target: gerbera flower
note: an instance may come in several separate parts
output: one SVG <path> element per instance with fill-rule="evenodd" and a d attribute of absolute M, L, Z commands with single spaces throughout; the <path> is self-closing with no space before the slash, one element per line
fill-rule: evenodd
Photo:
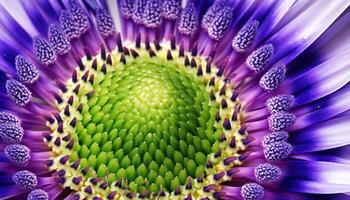
<path fill-rule="evenodd" d="M 181 0 L 63 0 L 22 1 L 1 1 L 0 10 L 0 199 L 21 199 L 36 200 L 59 199 L 188 199 L 241 199 L 245 200 L 312 199 L 350 199 L 349 121 L 350 77 L 350 26 L 349 1 L 309 1 Z"/>

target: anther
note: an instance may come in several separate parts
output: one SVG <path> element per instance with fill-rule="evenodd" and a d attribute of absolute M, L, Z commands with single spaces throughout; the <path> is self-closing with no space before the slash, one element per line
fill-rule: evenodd
<path fill-rule="evenodd" d="M 77 109 L 78 112 L 81 113 L 82 113 L 83 108 L 83 104 L 82 103 L 80 104 L 79 105 Z"/>
<path fill-rule="evenodd" d="M 84 176 L 88 173 L 89 169 L 89 167 L 85 167 L 87 168 L 83 168 L 81 171 L 81 172 Z"/>
<path fill-rule="evenodd" d="M 209 86 L 215 86 L 215 77 L 212 77 L 209 82 Z"/>
<path fill-rule="evenodd" d="M 184 57 L 185 55 L 184 47 L 183 43 L 180 43 L 179 52 L 179 57 Z"/>
<path fill-rule="evenodd" d="M 235 148 L 236 146 L 236 138 L 234 137 L 232 137 L 230 141 L 229 147 L 230 146 L 231 148 Z"/>
<path fill-rule="evenodd" d="M 223 127 L 227 130 L 231 130 L 231 123 L 229 119 L 227 118 L 225 118 L 223 123 Z"/>
<path fill-rule="evenodd" d="M 135 42 L 135 46 L 137 49 L 141 48 L 141 34 L 139 33 L 138 32 L 136 38 Z"/>
<path fill-rule="evenodd" d="M 195 57 L 196 55 L 197 57 L 198 49 L 198 43 L 194 43 L 196 44 L 192 45 L 191 56 Z"/>
<path fill-rule="evenodd" d="M 219 139 L 221 143 L 222 142 L 223 142 L 227 140 L 226 135 L 224 134 L 222 134 Z"/>
<path fill-rule="evenodd" d="M 203 191 L 208 193 L 209 192 L 215 190 L 215 187 L 217 187 L 213 184 L 209 185 L 203 187 Z"/>
<path fill-rule="evenodd" d="M 113 200 L 117 194 L 117 192 L 113 191 L 114 192 L 110 192 L 107 196 L 107 199 L 109 200 Z"/>
<path fill-rule="evenodd" d="M 85 82 L 87 81 L 89 74 L 89 70 L 87 70 L 84 74 L 81 79 Z"/>
<path fill-rule="evenodd" d="M 211 90 L 210 93 L 210 99 L 211 101 L 215 101 L 216 99 L 216 98 L 214 90 Z"/>
<path fill-rule="evenodd" d="M 218 122 L 222 119 L 221 118 L 219 110 L 217 113 L 216 111 L 215 118 L 216 122 Z"/>
<path fill-rule="evenodd" d="M 126 58 L 124 54 L 121 54 L 120 61 L 121 63 L 126 64 Z"/>
<path fill-rule="evenodd" d="M 240 171 L 235 167 L 233 167 L 226 172 L 227 176 L 231 176 L 237 173 L 238 172 Z"/>
<path fill-rule="evenodd" d="M 214 178 L 214 180 L 218 181 L 219 180 L 225 176 L 225 172 L 223 171 L 217 174 L 215 174 L 213 178 Z"/>
<path fill-rule="evenodd" d="M 77 83 L 78 79 L 77 76 L 77 72 L 75 69 L 72 74 L 72 79 L 73 83 Z"/>
<path fill-rule="evenodd" d="M 221 102 L 221 107 L 222 109 L 226 109 L 228 106 L 228 105 L 225 99 L 223 98 Z"/>
<path fill-rule="evenodd" d="M 190 65 L 190 61 L 187 55 L 186 55 L 184 60 L 184 64 L 185 66 L 189 66 Z"/>
<path fill-rule="evenodd" d="M 104 47 L 102 45 L 101 49 L 101 53 L 100 51 L 101 57 L 101 59 L 105 61 L 107 56 L 106 53 L 106 51 Z"/>
<path fill-rule="evenodd" d="M 174 192 L 175 195 L 180 195 L 181 193 L 181 188 L 179 187 L 177 187 Z"/>
<path fill-rule="evenodd" d="M 222 96 L 226 94 L 226 83 L 225 83 L 220 90 L 220 91 L 219 95 Z"/>
<path fill-rule="evenodd" d="M 71 150 L 73 147 L 74 143 L 74 139 L 70 140 L 66 146 L 67 149 Z M 60 141 L 60 140 L 59 139 L 59 141 Z M 59 146 L 59 145 L 58 144 L 58 146 Z M 73 164 L 74 164 L 74 163 L 73 162 Z"/>
<path fill-rule="evenodd" d="M 63 100 L 60 95 L 56 94 L 54 94 L 54 97 L 58 104 L 64 103 L 63 102 Z"/>
<path fill-rule="evenodd" d="M 186 190 L 191 190 L 192 188 L 192 178 L 190 176 L 187 178 L 187 182 L 185 186 Z"/>
<path fill-rule="evenodd" d="M 229 165 L 235 161 L 236 159 L 236 157 L 232 156 L 229 157 L 225 159 L 224 159 L 223 163 L 225 164 L 223 165 Z"/>
<path fill-rule="evenodd" d="M 224 71 L 224 67 L 220 67 L 222 68 L 219 68 L 219 71 L 215 74 L 219 77 L 221 77 Z"/>
<path fill-rule="evenodd" d="M 71 95 L 68 100 L 67 103 L 72 106 L 73 105 L 74 97 L 75 96 Z"/>
<path fill-rule="evenodd" d="M 176 40 L 174 35 L 172 35 L 170 41 L 171 50 L 175 50 L 176 48 Z"/>
<path fill-rule="evenodd" d="M 107 58 L 106 63 L 111 66 L 112 64 L 112 58 L 110 54 L 107 56 Z"/>
<path fill-rule="evenodd" d="M 154 45 L 156 49 L 157 51 L 158 49 L 158 51 L 162 49 L 162 48 L 158 41 L 156 41 L 155 40 Z"/>
<path fill-rule="evenodd" d="M 94 83 L 94 74 L 92 74 L 89 79 L 90 84 L 93 85 Z"/>
<path fill-rule="evenodd" d="M 92 188 L 89 184 L 89 186 L 87 186 L 84 190 L 86 193 L 91 194 L 92 194 Z"/>
<path fill-rule="evenodd" d="M 59 161 L 62 165 L 66 164 L 70 157 L 69 155 L 64 155 L 66 156 L 61 157 Z"/>
<path fill-rule="evenodd" d="M 140 55 L 137 53 L 138 52 L 133 49 L 130 49 L 131 55 L 135 58 L 136 58 Z"/>
<path fill-rule="evenodd" d="M 118 51 L 121 52 L 122 52 L 123 47 L 122 42 L 121 35 L 118 31 L 117 36 L 117 43 Z"/>
<path fill-rule="evenodd" d="M 58 148 L 61 144 L 61 140 L 60 137 L 57 137 L 54 142 L 54 143 Z"/>
<path fill-rule="evenodd" d="M 86 67 L 85 66 L 81 59 L 79 59 L 78 58 L 77 63 L 79 67 L 80 71 L 84 71 Z M 91 57 L 90 61 L 92 59 Z"/>
<path fill-rule="evenodd" d="M 78 95 L 80 88 L 80 84 L 78 84 L 73 90 L 73 92 L 77 95 Z"/>
<path fill-rule="evenodd" d="M 75 116 L 71 121 L 70 124 L 70 126 L 74 128 L 76 125 L 77 120 Z"/>
<path fill-rule="evenodd" d="M 222 151 L 220 148 L 214 155 L 215 158 L 221 157 L 222 153 Z"/>
<path fill-rule="evenodd" d="M 107 69 L 106 64 L 103 64 L 101 68 L 101 70 L 105 75 L 107 73 Z"/>
<path fill-rule="evenodd" d="M 191 67 L 194 68 L 197 66 L 196 60 L 193 58 L 191 60 Z"/>
<path fill-rule="evenodd" d="M 168 50 L 167 53 L 167 60 L 172 60 L 173 58 L 173 57 L 170 50 Z"/>
<path fill-rule="evenodd" d="M 197 72 L 197 76 L 202 76 L 203 74 L 202 66 L 200 65 L 198 65 Z"/>
<path fill-rule="evenodd" d="M 64 108 L 64 113 L 66 116 L 70 116 L 69 105 L 66 105 L 65 110 Z"/>
<path fill-rule="evenodd" d="M 78 177 L 73 177 L 72 182 L 76 185 L 80 185 L 78 184 L 82 181 L 82 177 L 80 176 Z"/>
<path fill-rule="evenodd" d="M 71 139 L 71 135 L 69 134 L 68 134 L 62 138 L 62 140 L 67 142 L 68 141 Z"/>
<path fill-rule="evenodd" d="M 92 63 L 91 68 L 94 68 L 92 69 L 97 70 L 97 59 L 95 58 Z"/>
<path fill-rule="evenodd" d="M 121 48 L 123 49 L 122 53 L 123 51 L 125 55 L 130 55 L 130 52 L 128 48 L 126 47 Z"/>
<path fill-rule="evenodd" d="M 59 123 L 57 127 L 57 131 L 60 133 L 63 133 L 64 132 L 63 123 Z"/>
<path fill-rule="evenodd" d="M 233 91 L 230 99 L 231 99 L 232 102 L 235 102 L 238 96 L 238 92 L 237 91 Z"/>
<path fill-rule="evenodd" d="M 84 48 L 84 52 L 87 60 L 90 60 L 88 61 L 92 60 L 92 56 L 88 49 L 86 48 Z"/>
<path fill-rule="evenodd" d="M 213 165 L 211 161 L 209 160 L 207 160 L 206 164 L 206 168 L 209 168 L 207 169 L 212 168 L 213 168 Z"/>

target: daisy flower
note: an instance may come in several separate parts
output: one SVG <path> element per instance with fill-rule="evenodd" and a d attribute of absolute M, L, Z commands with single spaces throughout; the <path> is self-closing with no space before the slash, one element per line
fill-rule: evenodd
<path fill-rule="evenodd" d="M 350 102 L 350 17 L 348 0 L 329 1 L 273 0 L 254 1 L 250 0 L 39 0 L 35 1 L 14 0 L 0 2 L 0 199 L 55 200 L 173 199 L 198 200 L 220 199 L 247 200 L 343 200 L 350 199 Z"/>

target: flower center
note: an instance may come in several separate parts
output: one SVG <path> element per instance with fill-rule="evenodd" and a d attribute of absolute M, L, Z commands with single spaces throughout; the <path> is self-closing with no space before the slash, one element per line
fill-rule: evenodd
<path fill-rule="evenodd" d="M 67 81 L 57 104 L 60 111 L 48 125 L 54 133 L 46 138 L 55 155 L 50 166 L 52 170 L 57 171 L 61 184 L 72 189 L 82 191 L 84 195 L 107 196 L 107 195 L 132 196 L 137 194 L 141 197 L 151 196 L 184 195 L 184 190 L 192 191 L 191 194 L 200 197 L 202 193 L 215 192 L 213 184 L 228 180 L 231 175 L 229 171 L 233 166 L 241 163 L 238 151 L 245 149 L 242 140 L 245 136 L 245 131 L 239 127 L 238 118 L 239 111 L 237 108 L 239 104 L 231 85 L 222 80 L 219 70 L 212 67 L 210 62 L 198 57 L 189 58 L 176 51 L 166 51 L 161 49 L 157 51 L 140 49 L 135 50 L 124 48 L 122 53 L 115 51 L 106 57 L 104 52 L 92 59 L 85 59 L 72 75 L 72 79 Z"/>

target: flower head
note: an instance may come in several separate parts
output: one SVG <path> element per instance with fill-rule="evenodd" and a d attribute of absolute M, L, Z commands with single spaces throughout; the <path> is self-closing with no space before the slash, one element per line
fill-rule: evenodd
<path fill-rule="evenodd" d="M 349 81 L 349 1 L 261 1 L 257 2 L 224 0 L 203 1 L 195 0 L 119 0 L 115 1 L 81 0 L 62 1 L 12 1 L 0 4 L 0 116 L 0 199 L 46 200 L 51 199 L 235 199 L 252 200 L 267 199 L 348 199 L 350 170 L 348 159 L 350 94 Z"/>

